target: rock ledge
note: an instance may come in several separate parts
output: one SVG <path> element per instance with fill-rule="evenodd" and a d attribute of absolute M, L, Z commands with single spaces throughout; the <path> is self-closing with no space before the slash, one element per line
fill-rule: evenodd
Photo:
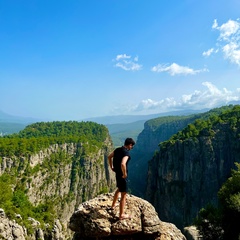
<path fill-rule="evenodd" d="M 81 204 L 71 217 L 69 223 L 69 228 L 75 232 L 73 240 L 92 240 L 96 239 L 101 240 L 107 239 L 109 240 L 113 239 L 115 240 L 119 239 L 132 240 L 139 239 L 150 240 L 187 240 L 178 228 L 174 225 L 170 223 L 162 222 L 159 218 L 153 206 L 148 202 L 142 199 L 132 195 L 127 195 L 127 200 L 125 209 L 127 214 L 131 215 L 131 219 L 119 220 L 118 216 L 119 214 L 119 209 L 118 205 L 114 210 L 111 209 L 111 205 L 113 197 L 113 193 L 106 194 L 103 194 L 95 198 Z"/>

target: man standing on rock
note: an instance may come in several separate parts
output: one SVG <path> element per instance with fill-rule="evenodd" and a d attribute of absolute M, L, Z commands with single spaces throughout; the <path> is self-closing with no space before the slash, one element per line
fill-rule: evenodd
<path fill-rule="evenodd" d="M 119 219 L 121 219 L 119 220 L 131 218 L 130 217 L 129 215 L 124 213 L 125 203 L 126 205 L 127 184 L 127 176 L 128 172 L 127 165 L 131 157 L 130 156 L 129 151 L 134 148 L 132 147 L 135 145 L 135 141 L 131 138 L 127 138 L 125 141 L 124 146 L 115 149 L 108 157 L 108 161 L 111 168 L 115 173 L 116 177 L 117 189 L 114 195 L 113 201 L 112 204 L 112 208 L 114 208 L 117 200 L 118 200 L 118 196 L 120 192 L 121 193 L 120 206 Z"/>

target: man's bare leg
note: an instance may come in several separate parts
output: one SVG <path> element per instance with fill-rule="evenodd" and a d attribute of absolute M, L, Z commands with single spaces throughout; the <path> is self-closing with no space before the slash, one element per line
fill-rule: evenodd
<path fill-rule="evenodd" d="M 112 204 L 112 210 L 114 208 L 116 203 L 118 199 L 119 194 L 119 190 L 118 188 L 115 192 Z"/>
<path fill-rule="evenodd" d="M 124 214 L 124 211 L 126 203 L 126 197 L 127 193 L 125 192 L 121 192 L 120 208 L 119 218 L 120 220 L 123 219 L 127 219 L 131 218 L 128 214 Z"/>

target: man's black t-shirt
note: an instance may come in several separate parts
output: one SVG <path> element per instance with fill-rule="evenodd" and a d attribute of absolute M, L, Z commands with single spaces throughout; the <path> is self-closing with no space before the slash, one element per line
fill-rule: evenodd
<path fill-rule="evenodd" d="M 122 176 L 121 164 L 123 157 L 128 156 L 128 160 L 127 163 L 128 163 L 131 157 L 130 156 L 129 152 L 126 148 L 122 146 L 123 147 L 116 148 L 114 151 L 113 163 L 114 171 L 115 171 L 117 175 L 121 175 Z"/>

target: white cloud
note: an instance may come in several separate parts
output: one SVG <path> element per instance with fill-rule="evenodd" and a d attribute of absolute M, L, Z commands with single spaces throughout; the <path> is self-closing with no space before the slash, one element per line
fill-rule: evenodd
<path fill-rule="evenodd" d="M 217 19 L 214 19 L 214 21 L 212 27 L 214 29 L 218 27 Z"/>
<path fill-rule="evenodd" d="M 175 107 L 177 106 L 177 102 L 172 98 L 167 98 L 159 101 L 155 101 L 151 99 L 143 100 L 136 106 L 132 109 L 136 112 L 139 112 L 148 110 L 152 110 L 161 109 L 163 110 L 163 105 L 165 110 L 166 107 L 166 109 L 170 107 Z"/>
<path fill-rule="evenodd" d="M 183 94 L 178 100 L 173 98 L 167 98 L 159 100 L 147 99 L 142 101 L 138 104 L 134 106 L 128 106 L 121 109 L 115 109 L 119 115 L 119 112 L 130 113 L 136 112 L 139 114 L 148 114 L 166 112 L 177 110 L 189 109 L 193 109 L 198 110 L 207 108 L 209 109 L 229 104 L 235 101 L 240 101 L 240 88 L 236 89 L 234 92 L 230 91 L 225 88 L 221 90 L 214 85 L 210 82 L 203 82 L 202 85 L 206 88 L 201 91 L 196 89 L 193 93 L 187 94 Z"/>
<path fill-rule="evenodd" d="M 240 26 L 238 22 L 237 21 L 229 20 L 227 20 L 229 21 L 225 23 L 218 27 L 218 24 L 213 24 L 213 28 L 218 29 L 220 31 L 220 35 L 219 38 L 221 39 L 233 41 L 232 40 L 231 38 L 235 36 L 234 35 L 238 33 Z M 215 21 L 217 21 L 216 19 Z"/>
<path fill-rule="evenodd" d="M 142 65 L 138 64 L 138 56 L 137 56 L 133 58 L 129 55 L 125 54 L 119 54 L 121 55 L 117 55 L 115 59 L 112 61 L 116 62 L 114 66 L 117 67 L 124 69 L 122 70 L 131 71 L 138 71 L 142 69 Z"/>
<path fill-rule="evenodd" d="M 138 64 L 134 62 L 130 61 L 122 61 L 124 62 L 119 62 L 114 65 L 117 67 L 119 67 L 123 69 L 123 70 L 130 71 L 130 70 L 133 71 L 137 71 L 141 69 L 141 65 Z"/>
<path fill-rule="evenodd" d="M 203 52 L 203 56 L 206 56 L 207 57 L 211 55 L 214 51 L 214 49 L 212 48 L 208 50 Z"/>
<path fill-rule="evenodd" d="M 229 60 L 231 63 L 236 64 L 240 67 L 240 27 L 239 18 L 235 21 L 231 20 L 229 20 L 225 23 L 223 23 L 220 27 L 219 25 L 216 19 L 215 19 L 213 23 L 212 28 L 218 30 L 219 32 L 219 36 L 217 40 L 217 45 L 220 46 L 220 49 L 224 55 L 225 59 Z M 207 56 L 208 51 L 206 51 L 204 56 Z"/>
<path fill-rule="evenodd" d="M 138 61 L 138 57 L 137 55 L 134 59 L 134 61 L 138 62 L 136 61 Z"/>
<path fill-rule="evenodd" d="M 155 72 L 168 72 L 170 75 L 174 76 L 175 75 L 193 75 L 204 71 L 208 71 L 207 69 L 195 70 L 191 68 L 185 66 L 181 66 L 175 63 L 170 64 L 172 65 L 165 65 L 159 64 L 153 67 L 152 68 L 151 70 Z"/>
<path fill-rule="evenodd" d="M 128 59 L 132 57 L 130 56 L 125 54 L 121 54 L 116 56 L 116 61 L 119 61 L 121 59 Z"/>
<path fill-rule="evenodd" d="M 229 59 L 230 61 L 231 62 L 236 64 L 240 66 L 240 50 L 239 45 L 238 43 L 230 42 L 232 43 L 227 44 L 224 46 L 223 46 L 222 50 L 225 55 L 225 58 Z"/>

